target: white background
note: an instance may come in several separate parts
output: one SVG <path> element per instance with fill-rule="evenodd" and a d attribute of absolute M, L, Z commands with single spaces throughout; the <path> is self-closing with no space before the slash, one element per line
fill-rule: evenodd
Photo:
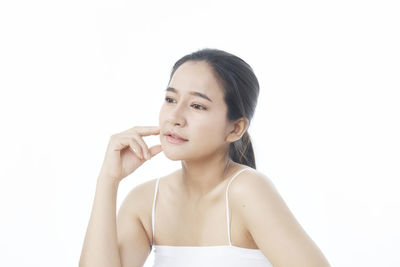
<path fill-rule="evenodd" d="M 158 114 L 173 63 L 186 54 L 205 47 L 222 49 L 240 57 L 252 66 L 259 80 L 261 90 L 255 115 L 249 130 L 255 149 L 257 169 L 271 179 L 297 219 L 333 266 L 400 266 L 399 226 L 400 132 L 400 77 L 400 11 L 397 1 L 244 1 L 108 1 L 2 1 L 0 5 L 0 206 L 0 266 L 77 266 L 92 205 L 96 182 L 110 135 L 137 125 L 158 125 Z M 162 152 L 120 183 L 117 208 L 133 186 L 168 173 L 180 167 L 180 162 L 168 160 Z M 144 138 L 149 146 L 159 143 L 159 136 Z M 152 252 L 144 266 L 151 266 L 154 257 Z"/>

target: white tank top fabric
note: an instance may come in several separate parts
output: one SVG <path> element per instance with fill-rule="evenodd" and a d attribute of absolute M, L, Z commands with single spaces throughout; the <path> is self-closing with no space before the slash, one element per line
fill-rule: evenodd
<path fill-rule="evenodd" d="M 272 265 L 260 249 L 256 249 L 244 248 L 232 245 L 230 236 L 229 221 L 228 188 L 230 184 L 237 175 L 243 171 L 252 168 L 248 167 L 237 172 L 230 180 L 227 186 L 226 193 L 226 210 L 227 226 L 229 245 L 205 246 L 178 246 L 154 245 L 154 217 L 156 199 L 160 177 L 157 179 L 155 189 L 152 212 L 152 229 L 153 235 L 152 246 L 155 255 L 153 267 L 236 267 L 272 267 Z"/>

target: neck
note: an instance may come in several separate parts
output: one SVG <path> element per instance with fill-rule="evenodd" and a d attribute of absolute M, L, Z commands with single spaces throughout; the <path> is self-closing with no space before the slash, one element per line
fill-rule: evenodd
<path fill-rule="evenodd" d="M 182 161 L 182 165 L 181 178 L 182 185 L 185 191 L 191 199 L 198 199 L 202 198 L 206 196 L 213 191 L 213 189 L 226 179 L 233 175 L 234 172 L 240 169 L 241 164 L 236 163 L 231 160 L 226 156 L 222 158 L 216 158 L 210 157 L 205 160 L 199 161 Z"/>

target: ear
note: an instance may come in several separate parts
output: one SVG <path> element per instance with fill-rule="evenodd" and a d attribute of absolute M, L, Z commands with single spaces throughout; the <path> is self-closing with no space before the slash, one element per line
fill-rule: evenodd
<path fill-rule="evenodd" d="M 229 125 L 230 129 L 226 138 L 226 141 L 230 142 L 234 142 L 240 139 L 242 136 L 247 130 L 249 125 L 249 121 L 247 118 L 243 117 L 242 117 Z"/>

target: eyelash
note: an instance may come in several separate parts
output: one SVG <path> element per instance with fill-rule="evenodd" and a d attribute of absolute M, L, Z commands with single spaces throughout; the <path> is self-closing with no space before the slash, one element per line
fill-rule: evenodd
<path fill-rule="evenodd" d="M 203 108 L 198 109 L 200 110 L 207 110 L 207 108 L 201 105 L 197 104 L 192 104 L 194 105 L 202 107 Z M 165 100 L 167 103 L 172 103 L 168 101 L 168 99 L 172 99 L 174 98 L 166 97 Z M 197 109 L 199 108 L 195 108 Z"/>

